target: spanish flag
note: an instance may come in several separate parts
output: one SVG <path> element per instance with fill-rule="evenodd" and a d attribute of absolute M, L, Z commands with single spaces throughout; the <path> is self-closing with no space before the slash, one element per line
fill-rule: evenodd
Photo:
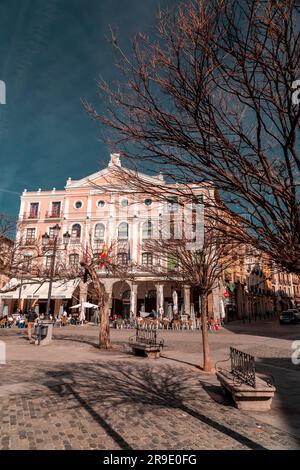
<path fill-rule="evenodd" d="M 101 252 L 99 267 L 100 269 L 103 268 L 105 260 L 107 256 L 107 246 L 104 244 L 102 248 L 102 254 Z"/>

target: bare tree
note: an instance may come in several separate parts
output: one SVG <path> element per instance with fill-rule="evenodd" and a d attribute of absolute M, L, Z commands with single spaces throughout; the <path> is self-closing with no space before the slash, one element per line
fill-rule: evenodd
<path fill-rule="evenodd" d="M 220 205 L 222 217 L 226 210 L 226 228 L 237 241 L 242 241 L 269 255 L 279 265 L 289 272 L 300 273 L 299 134 L 300 107 L 293 99 L 295 81 L 300 78 L 300 20 L 299 6 L 295 0 L 248 0 L 189 0 L 174 11 L 160 11 L 157 20 L 156 38 L 152 40 L 142 34 L 135 36 L 132 46 L 132 57 L 126 57 L 113 34 L 113 45 L 120 54 L 119 66 L 126 79 L 114 87 L 104 82 L 98 83 L 108 109 L 101 116 L 91 104 L 84 103 L 86 111 L 109 130 L 108 140 L 115 149 L 122 148 L 122 155 L 131 161 L 133 168 L 141 163 L 156 172 L 162 169 L 169 181 L 181 183 L 211 181 L 220 192 Z"/>
<path fill-rule="evenodd" d="M 191 239 L 184 234 L 179 240 L 174 238 L 174 225 L 171 220 L 171 228 L 168 230 L 171 236 L 167 240 L 163 235 L 156 239 L 150 239 L 144 242 L 143 249 L 154 254 L 155 259 L 160 259 L 160 264 L 155 263 L 147 268 L 151 272 L 171 280 L 179 285 L 190 285 L 192 289 L 196 289 L 199 293 L 201 312 L 202 337 L 203 359 L 203 371 L 210 371 L 212 368 L 208 336 L 208 297 L 221 279 L 225 270 L 232 266 L 242 254 L 241 247 L 234 241 L 226 238 L 211 226 L 206 225 L 203 241 L 201 248 L 195 248 L 191 249 Z M 144 266 L 140 269 L 145 270 Z"/>
<path fill-rule="evenodd" d="M 127 272 L 131 270 L 129 265 L 120 265 L 117 258 L 116 249 L 117 242 L 112 242 L 109 248 L 104 244 L 101 250 L 93 245 L 90 239 L 89 245 L 83 246 L 79 246 L 74 249 L 74 254 L 78 254 L 80 258 L 80 263 L 72 267 L 72 277 L 75 278 L 81 277 L 86 283 L 90 281 L 93 296 L 97 299 L 100 317 L 99 334 L 99 349 L 110 349 L 111 345 L 110 338 L 109 311 L 110 299 L 109 294 L 106 290 L 103 278 L 111 276 L 116 277 L 121 280 L 127 278 Z"/>
<path fill-rule="evenodd" d="M 103 282 L 103 277 L 116 276 L 121 279 L 126 277 L 129 266 L 118 266 L 114 250 L 115 242 L 111 244 L 110 248 L 104 246 L 100 248 L 93 245 L 91 240 L 85 245 L 79 244 L 74 246 L 72 250 L 66 250 L 67 246 L 60 240 L 57 248 L 55 264 L 53 272 L 43 264 L 46 256 L 53 256 L 53 239 L 46 245 L 41 237 L 37 239 L 27 240 L 23 237 L 22 229 L 20 228 L 18 242 L 5 245 L 1 251 L 0 264 L 0 271 L 7 277 L 8 281 L 0 291 L 2 293 L 14 291 L 24 284 L 30 285 L 35 284 L 40 286 L 51 281 L 64 284 L 71 280 L 80 280 L 85 284 L 89 283 L 92 292 L 97 301 L 100 315 L 99 338 L 99 348 L 106 349 L 111 348 L 109 322 L 109 303 L 110 299 Z M 70 263 L 69 254 L 75 255 L 76 262 Z"/>

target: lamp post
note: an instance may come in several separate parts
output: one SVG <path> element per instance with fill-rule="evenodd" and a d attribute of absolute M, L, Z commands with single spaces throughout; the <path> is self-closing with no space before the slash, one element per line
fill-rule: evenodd
<path fill-rule="evenodd" d="M 50 307 L 52 288 L 54 274 L 55 266 L 55 262 L 57 247 L 58 237 L 60 228 L 58 224 L 56 224 L 53 228 L 53 251 L 50 270 L 49 283 L 48 296 L 46 310 L 45 319 L 48 320 L 50 319 Z M 45 234 L 42 238 L 45 245 L 49 245 L 50 239 L 49 235 Z"/>
<path fill-rule="evenodd" d="M 71 237 L 71 235 L 68 231 L 64 234 L 63 235 L 63 243 L 65 248 L 67 248 L 68 245 Z"/>

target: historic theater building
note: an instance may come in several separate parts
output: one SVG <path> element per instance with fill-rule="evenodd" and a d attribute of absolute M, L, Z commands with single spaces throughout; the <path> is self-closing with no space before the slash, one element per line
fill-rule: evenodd
<path fill-rule="evenodd" d="M 63 190 L 54 189 L 46 191 L 24 191 L 21 196 L 19 216 L 19 225 L 16 240 L 30 261 L 32 256 L 32 246 L 46 234 L 49 239 L 53 239 L 53 226 L 59 225 L 59 243 L 70 266 L 80 262 L 77 247 L 91 244 L 101 252 L 104 246 L 117 250 L 117 259 L 121 263 L 129 259 L 140 269 L 129 274 L 128 279 L 121 280 L 99 268 L 99 275 L 102 279 L 111 298 L 111 312 L 125 316 L 136 316 L 139 312 L 163 309 L 166 315 L 177 308 L 178 312 L 189 314 L 200 309 L 198 293 L 192 290 L 189 285 L 180 285 L 150 271 L 151 265 L 160 262 L 154 254 L 143 250 L 143 240 L 152 236 L 160 220 L 165 220 L 170 213 L 181 219 L 182 207 L 174 197 L 164 201 L 156 200 L 148 194 L 139 194 L 124 187 L 116 190 L 114 184 L 114 169 L 121 166 L 119 154 L 112 154 L 107 167 L 91 175 L 75 181 L 69 177 Z M 94 301 L 91 297 L 88 284 L 74 280 L 62 285 L 54 282 L 52 293 L 52 309 L 56 314 L 65 307 L 69 307 L 85 300 Z M 18 303 L 22 306 L 39 306 L 40 312 L 45 310 L 47 298 L 47 285 L 39 286 L 27 286 L 25 280 L 23 285 L 14 291 L 2 295 L 2 301 L 10 305 Z M 220 312 L 220 301 L 217 287 L 209 299 L 209 314 L 218 317 Z M 138 177 L 153 186 L 163 183 L 163 175 L 151 176 L 140 173 Z M 212 191 L 208 188 L 195 187 L 193 193 L 205 198 L 205 191 Z M 44 269 L 50 268 L 51 259 L 48 253 L 43 259 Z"/>

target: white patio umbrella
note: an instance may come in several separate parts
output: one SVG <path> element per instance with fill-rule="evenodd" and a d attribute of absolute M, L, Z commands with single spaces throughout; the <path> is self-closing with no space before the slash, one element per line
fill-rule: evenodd
<path fill-rule="evenodd" d="M 170 322 L 173 318 L 173 314 L 172 305 L 170 304 L 168 304 L 167 316 L 168 316 Z"/>
<path fill-rule="evenodd" d="M 136 300 L 135 293 L 132 289 L 131 291 L 131 295 L 130 306 L 130 317 L 132 318 L 136 317 L 135 316 Z"/>
<path fill-rule="evenodd" d="M 82 298 L 82 300 L 80 308 L 79 321 L 80 321 L 82 325 L 85 319 L 85 302 Z"/>
<path fill-rule="evenodd" d="M 139 314 L 140 312 L 140 317 L 144 318 L 149 316 L 150 314 L 150 312 L 140 311 Z"/>
<path fill-rule="evenodd" d="M 98 305 L 87 302 L 83 302 L 83 307 L 86 308 L 98 308 Z M 81 303 L 70 307 L 70 309 L 80 308 L 82 305 Z"/>
<path fill-rule="evenodd" d="M 174 290 L 172 295 L 173 299 L 173 312 L 174 314 L 178 313 L 178 295 L 176 290 Z"/>

